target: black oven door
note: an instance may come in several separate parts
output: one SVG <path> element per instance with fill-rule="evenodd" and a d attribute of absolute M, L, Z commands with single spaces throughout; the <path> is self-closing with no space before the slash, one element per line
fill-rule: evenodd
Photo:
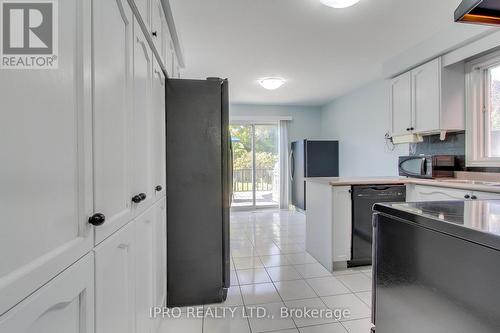
<path fill-rule="evenodd" d="M 423 156 L 407 156 L 403 157 L 399 157 L 399 175 L 402 176 L 424 178 L 431 178 L 432 176 L 428 173 L 427 166 L 427 162 L 428 158 Z"/>

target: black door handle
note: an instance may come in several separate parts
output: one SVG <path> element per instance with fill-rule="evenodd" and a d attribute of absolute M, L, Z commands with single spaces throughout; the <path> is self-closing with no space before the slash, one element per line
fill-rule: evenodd
<path fill-rule="evenodd" d="M 95 214 L 89 218 L 88 222 L 93 225 L 95 226 L 99 226 L 103 224 L 104 224 L 105 220 L 105 215 L 104 215 L 100 213 L 97 213 Z"/>
<path fill-rule="evenodd" d="M 163 189 L 161 185 L 157 185 L 155 188 L 156 191 L 159 192 L 163 190 L 161 189 Z"/>

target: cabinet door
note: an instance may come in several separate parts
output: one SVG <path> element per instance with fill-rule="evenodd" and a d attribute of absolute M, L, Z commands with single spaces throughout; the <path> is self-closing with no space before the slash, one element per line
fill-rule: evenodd
<path fill-rule="evenodd" d="M 144 23 L 147 29 L 149 30 L 151 23 L 150 13 L 151 3 L 152 0 L 133 0 Z M 140 27 L 137 28 L 140 29 Z"/>
<path fill-rule="evenodd" d="M 419 133 L 435 131 L 440 129 L 440 103 L 441 105 L 440 95 L 441 91 L 440 86 L 440 79 L 441 63 L 439 58 L 419 67 L 411 72 L 413 93 L 413 123 L 414 131 Z"/>
<path fill-rule="evenodd" d="M 466 195 L 470 195 L 471 193 L 467 191 L 448 188 L 435 187 L 429 186 L 416 186 L 415 189 L 417 193 L 416 197 L 419 202 L 430 201 L 439 201 L 460 200 L 464 200 Z"/>
<path fill-rule="evenodd" d="M 164 61 L 164 53 L 163 51 L 165 40 L 164 32 L 162 24 L 163 16 L 164 18 L 163 8 L 160 0 L 152 0 L 152 7 L 151 16 L 152 14 L 151 23 L 151 34 L 152 40 L 157 52 L 160 56 L 163 63 Z"/>
<path fill-rule="evenodd" d="M 154 228 L 156 216 L 155 206 L 151 208 L 141 215 L 135 221 L 135 242 L 136 246 L 135 273 L 135 301 L 136 323 L 136 332 L 147 333 L 152 331 L 152 326 L 153 322 L 150 318 L 150 309 L 153 304 L 154 274 L 153 275 L 154 265 L 154 259 L 153 255 L 155 250 L 155 241 Z"/>
<path fill-rule="evenodd" d="M 153 154 L 152 158 L 153 162 L 153 171 L 155 194 L 157 198 L 163 197 L 166 192 L 166 123 L 165 114 L 166 110 L 165 105 L 165 80 L 164 75 L 155 58 L 154 61 L 152 87 L 153 95 L 152 99 L 153 107 L 152 138 Z"/>
<path fill-rule="evenodd" d="M 391 80 L 391 99 L 392 121 L 392 135 L 402 135 L 411 133 L 407 130 L 412 127 L 412 106 L 411 83 L 411 73 L 406 73 Z"/>
<path fill-rule="evenodd" d="M 101 0 L 94 3 L 94 110 L 94 210 L 107 216 L 105 224 L 96 228 L 95 241 L 98 244 L 133 218 L 131 203 L 131 158 L 130 154 L 132 97 L 133 33 L 133 13 L 126 0 Z"/>
<path fill-rule="evenodd" d="M 95 309 L 96 333 L 108 333 L 112 332 L 129 333 L 135 333 L 135 235 L 135 223 L 130 223 L 107 239 L 95 248 Z"/>
<path fill-rule="evenodd" d="M 154 227 L 154 252 L 155 262 L 154 273 L 155 275 L 154 306 L 161 306 L 165 304 L 166 298 L 166 292 L 167 260 L 167 215 L 166 198 L 164 198 L 155 205 L 155 211 L 156 215 Z"/>
<path fill-rule="evenodd" d="M 167 77 L 169 78 L 173 78 L 174 55 L 174 48 L 173 43 L 171 39 L 170 32 L 167 37 L 168 37 L 168 42 L 166 47 L 167 49 L 166 51 L 165 66 L 167 73 Z"/>
<path fill-rule="evenodd" d="M 477 197 L 478 200 L 499 200 L 500 198 L 500 193 L 496 193 L 482 192 L 475 191 L 474 190 L 473 195 Z"/>
<path fill-rule="evenodd" d="M 154 199 L 151 155 L 152 151 L 151 146 L 151 111 L 152 107 L 151 98 L 152 68 L 152 54 L 146 39 L 138 25 L 136 23 L 134 30 L 135 35 L 134 40 L 134 52 L 133 101 L 132 130 L 132 142 L 130 146 L 132 150 L 132 197 L 141 194 L 145 195 L 145 199 L 135 204 L 135 216 L 141 213 L 150 206 Z"/>
<path fill-rule="evenodd" d="M 11 333 L 53 333 L 57 332 L 72 333 L 94 333 L 94 312 L 93 308 L 94 300 L 94 271 L 93 254 L 88 254 L 18 305 L 0 317 L 0 332 Z"/>
<path fill-rule="evenodd" d="M 0 158 L 2 162 L 0 176 L 0 203 L 2 227 L 0 234 L 0 315 L 22 300 L 91 250 L 93 243 L 93 231 L 87 221 L 92 212 L 92 147 L 91 24 L 91 0 L 66 0 L 58 2 L 58 14 L 59 65 L 57 69 L 37 70 L 2 70 L 0 76 L 1 97 L 0 126 Z"/>

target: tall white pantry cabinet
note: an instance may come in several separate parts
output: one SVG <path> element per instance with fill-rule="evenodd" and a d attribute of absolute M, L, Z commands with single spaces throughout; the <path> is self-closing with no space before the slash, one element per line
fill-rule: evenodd
<path fill-rule="evenodd" d="M 157 332 L 158 322 L 149 319 L 149 307 L 164 305 L 166 297 L 166 253 L 165 98 L 165 74 L 172 76 L 176 57 L 167 23 L 159 0 L 72 0 L 58 1 L 59 68 L 51 70 L 2 70 L 0 77 L 1 96 L 0 127 L 0 198 L 2 214 L 0 240 L 0 332 L 17 333 L 128 333 Z"/>

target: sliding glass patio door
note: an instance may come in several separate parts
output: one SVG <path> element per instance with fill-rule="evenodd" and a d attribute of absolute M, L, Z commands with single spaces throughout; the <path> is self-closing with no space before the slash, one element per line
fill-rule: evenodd
<path fill-rule="evenodd" d="M 233 203 L 232 207 L 238 209 L 248 209 L 278 207 L 279 205 L 280 180 L 279 141 L 279 132 L 277 124 L 250 124 L 234 124 L 230 126 L 233 149 Z"/>

